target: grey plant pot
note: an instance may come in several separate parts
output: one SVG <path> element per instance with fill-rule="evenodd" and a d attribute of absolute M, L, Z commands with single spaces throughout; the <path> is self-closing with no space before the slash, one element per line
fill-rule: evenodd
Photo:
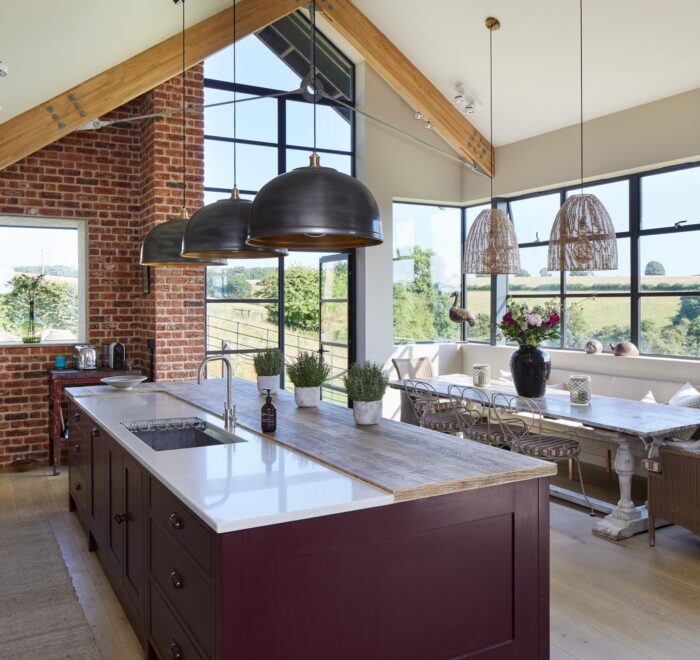
<path fill-rule="evenodd" d="M 382 400 L 376 401 L 353 401 L 353 416 L 357 425 L 374 425 L 378 424 L 382 417 Z"/>
<path fill-rule="evenodd" d="M 294 394 L 297 406 L 302 407 L 316 407 L 320 401 L 320 387 L 295 387 Z"/>
<path fill-rule="evenodd" d="M 266 395 L 266 390 L 270 389 L 270 394 L 273 395 L 277 394 L 279 391 L 279 385 L 280 379 L 279 375 L 275 375 L 271 376 L 257 376 L 257 385 L 260 395 Z"/>

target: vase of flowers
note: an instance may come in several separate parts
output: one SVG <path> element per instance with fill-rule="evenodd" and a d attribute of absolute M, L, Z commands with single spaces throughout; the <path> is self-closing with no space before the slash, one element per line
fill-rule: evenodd
<path fill-rule="evenodd" d="M 551 369 L 551 359 L 548 352 L 538 347 L 542 342 L 559 338 L 561 320 L 558 307 L 554 301 L 548 301 L 542 305 L 536 305 L 531 308 L 526 304 L 511 300 L 501 322 L 498 326 L 503 336 L 519 344 L 519 348 L 510 355 L 510 367 L 516 392 L 521 396 L 532 398 L 543 397 Z"/>

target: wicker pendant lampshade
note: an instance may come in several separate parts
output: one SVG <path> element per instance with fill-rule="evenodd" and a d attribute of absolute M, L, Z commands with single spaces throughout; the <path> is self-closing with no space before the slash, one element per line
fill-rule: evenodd
<path fill-rule="evenodd" d="M 463 266 L 463 274 L 508 274 L 517 273 L 520 269 L 520 260 L 518 243 L 514 227 L 507 213 L 498 208 L 489 208 L 480 212 L 470 228 L 464 249 Z M 490 97 L 490 136 L 492 161 L 493 163 L 493 58 L 492 54 L 493 32 L 500 28 L 500 23 L 497 18 L 489 17 L 485 22 L 489 35 Z M 493 175 L 490 184 L 491 199 L 493 197 Z"/>
<path fill-rule="evenodd" d="M 614 225 L 603 203 L 594 195 L 580 193 L 568 198 L 561 207 L 556 217 L 551 231 L 548 250 L 548 270 L 580 271 L 616 270 L 618 266 L 618 253 Z M 583 159 L 584 155 L 583 124 L 583 0 L 579 0 L 580 36 L 580 166 L 581 186 L 583 190 Z"/>
<path fill-rule="evenodd" d="M 613 223 L 605 207 L 595 195 L 587 194 L 577 194 L 569 197 L 561 207 L 556 217 L 549 240 L 548 270 L 581 271 L 615 270 L 618 265 L 617 243 Z"/>
<path fill-rule="evenodd" d="M 520 260 L 518 244 L 513 225 L 508 215 L 500 209 L 486 209 L 480 212 L 470 229 L 464 251 L 463 272 L 471 274 L 504 274 L 517 273 L 520 269 Z"/>

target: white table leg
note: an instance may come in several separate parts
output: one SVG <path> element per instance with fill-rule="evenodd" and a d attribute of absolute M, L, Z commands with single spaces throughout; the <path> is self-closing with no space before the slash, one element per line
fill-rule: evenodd
<path fill-rule="evenodd" d="M 615 441 L 619 444 L 614 463 L 614 468 L 619 478 L 620 492 L 620 498 L 617 505 L 608 516 L 596 522 L 593 528 L 594 534 L 616 541 L 625 539 L 648 529 L 648 514 L 645 506 L 635 507 L 631 497 L 631 480 L 634 473 L 635 459 L 629 444 L 635 439 L 629 436 L 616 436 Z"/>

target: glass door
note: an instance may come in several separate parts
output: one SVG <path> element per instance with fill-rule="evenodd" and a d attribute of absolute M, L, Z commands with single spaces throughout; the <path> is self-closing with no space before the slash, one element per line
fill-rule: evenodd
<path fill-rule="evenodd" d="M 347 406 L 348 401 L 342 378 L 347 371 L 350 360 L 350 255 L 345 253 L 322 256 L 319 260 L 319 351 L 331 369 L 331 377 L 322 390 L 322 399 Z"/>

